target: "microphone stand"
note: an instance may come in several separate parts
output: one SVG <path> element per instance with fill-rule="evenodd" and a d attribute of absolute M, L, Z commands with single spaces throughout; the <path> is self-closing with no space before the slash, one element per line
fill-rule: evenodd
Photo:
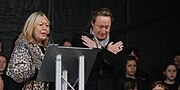
<path fill-rule="evenodd" d="M 51 34 L 50 32 L 47 36 L 49 37 L 50 41 L 51 44 L 54 45 L 54 42 Z"/>

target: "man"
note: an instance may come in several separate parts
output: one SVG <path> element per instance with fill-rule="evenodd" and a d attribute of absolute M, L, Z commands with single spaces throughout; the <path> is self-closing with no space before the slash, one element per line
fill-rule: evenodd
<path fill-rule="evenodd" d="M 89 29 L 87 32 L 84 32 L 74 36 L 72 40 L 72 45 L 75 47 L 82 47 L 95 48 L 99 48 L 100 50 L 100 52 L 98 52 L 97 56 L 92 69 L 85 87 L 85 90 L 114 90 L 113 87 L 113 80 L 115 73 L 115 68 L 119 68 L 120 66 L 115 62 L 119 59 L 117 57 L 122 50 L 123 48 L 123 43 L 120 41 L 115 42 L 110 36 L 110 31 L 112 20 L 112 14 L 110 10 L 106 8 L 101 8 L 93 12 L 91 17 Z"/>

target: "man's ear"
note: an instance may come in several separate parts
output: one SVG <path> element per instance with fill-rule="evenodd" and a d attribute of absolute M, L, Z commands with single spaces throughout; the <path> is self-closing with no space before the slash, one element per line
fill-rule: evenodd
<path fill-rule="evenodd" d="M 94 26 L 94 22 L 92 20 L 91 22 L 91 26 Z"/>

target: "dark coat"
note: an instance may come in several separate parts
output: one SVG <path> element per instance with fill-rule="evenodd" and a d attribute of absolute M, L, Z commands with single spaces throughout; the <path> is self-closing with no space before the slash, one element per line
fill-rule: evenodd
<path fill-rule="evenodd" d="M 1 76 L 4 83 L 4 90 L 22 90 L 24 84 L 22 83 L 18 83 L 14 81 L 14 80 L 5 74 L 4 74 Z"/>
<path fill-rule="evenodd" d="M 87 82 L 85 86 L 85 90 L 114 90 L 114 82 L 116 82 L 114 78 L 115 73 L 116 75 L 117 70 L 121 69 L 122 60 L 124 59 L 120 59 L 121 52 L 117 54 L 116 55 L 110 52 L 106 49 L 107 45 L 106 47 L 102 48 L 98 53 L 95 61 L 91 71 Z M 92 36 L 88 34 L 83 32 L 84 33 L 80 33 L 76 35 L 72 38 L 72 46 L 75 47 L 87 47 L 82 43 L 83 41 L 81 40 L 81 36 L 84 35 L 90 38 L 92 38 Z M 111 41 L 116 42 L 111 36 L 110 41 L 111 43 Z"/>
<path fill-rule="evenodd" d="M 137 85 L 137 89 L 140 90 L 148 90 L 148 86 L 149 87 L 147 78 L 141 74 L 140 76 L 138 69 L 136 75 L 135 74 L 136 80 L 135 78 Z M 123 84 L 122 84 L 124 81 L 126 77 L 126 74 L 124 69 L 123 72 L 122 70 L 120 74 L 119 72 L 117 77 L 116 75 L 118 82 L 118 88 L 115 89 L 117 90 L 122 90 L 123 85 L 122 87 Z"/>

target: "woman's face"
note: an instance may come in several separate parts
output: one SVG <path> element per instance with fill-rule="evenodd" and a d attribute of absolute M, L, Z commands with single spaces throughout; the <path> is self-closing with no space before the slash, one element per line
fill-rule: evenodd
<path fill-rule="evenodd" d="M 49 25 L 45 18 L 42 17 L 39 23 L 34 27 L 34 31 L 33 34 L 35 39 L 38 43 L 46 39 L 47 37 L 48 32 L 49 34 Z"/>
<path fill-rule="evenodd" d="M 165 78 L 171 81 L 174 81 L 176 77 L 177 73 L 176 67 L 174 65 L 170 65 L 166 68 L 166 72 L 165 70 L 164 75 L 167 77 Z"/>
<path fill-rule="evenodd" d="M 135 60 L 128 60 L 126 66 L 126 73 L 130 76 L 134 76 L 136 72 L 137 68 L 137 64 Z"/>
<path fill-rule="evenodd" d="M 3 72 L 5 70 L 6 66 L 6 58 L 2 56 L 0 56 L 0 72 Z"/>

